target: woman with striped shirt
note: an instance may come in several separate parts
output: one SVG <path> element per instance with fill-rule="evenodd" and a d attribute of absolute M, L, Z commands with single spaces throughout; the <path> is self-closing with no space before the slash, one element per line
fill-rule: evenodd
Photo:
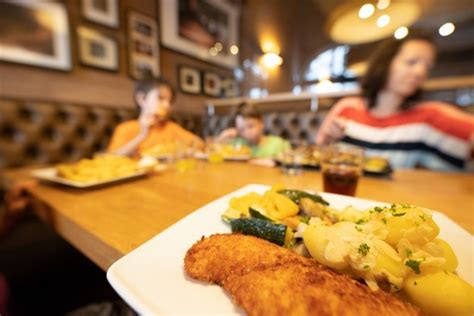
<path fill-rule="evenodd" d="M 383 43 L 374 53 L 370 60 L 367 72 L 361 83 L 363 96 L 344 98 L 337 102 L 328 114 L 319 131 L 316 140 L 317 144 L 327 144 L 338 140 L 364 147 L 368 156 L 381 156 L 387 158 L 393 168 L 406 168 L 423 167 L 441 170 L 464 170 L 472 156 L 474 137 L 474 116 L 463 112 L 451 105 L 440 102 L 419 100 L 421 93 L 420 87 L 426 79 L 436 57 L 436 49 L 432 40 L 428 37 L 420 35 L 413 35 L 400 40 L 390 39 Z"/>

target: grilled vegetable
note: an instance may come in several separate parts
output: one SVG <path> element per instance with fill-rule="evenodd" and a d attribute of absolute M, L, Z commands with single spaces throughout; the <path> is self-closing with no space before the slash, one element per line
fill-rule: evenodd
<path fill-rule="evenodd" d="M 266 213 L 265 210 L 260 207 L 257 206 L 257 205 L 253 205 L 249 207 L 249 213 L 252 218 L 257 218 L 268 221 L 273 222 L 274 220 L 269 217 Z"/>
<path fill-rule="evenodd" d="M 264 239 L 281 246 L 285 245 L 285 239 L 287 230 L 287 226 L 285 225 L 270 222 L 270 221 L 258 218 L 241 218 L 230 221 L 232 232 L 237 232 L 242 234 L 255 236 Z"/>
<path fill-rule="evenodd" d="M 305 191 L 297 190 L 292 190 L 284 189 L 277 192 L 284 195 L 291 199 L 294 202 L 298 204 L 302 198 L 308 198 L 316 202 L 320 203 L 324 205 L 328 205 L 330 204 L 321 197 L 321 196 L 314 194 L 309 193 Z"/>

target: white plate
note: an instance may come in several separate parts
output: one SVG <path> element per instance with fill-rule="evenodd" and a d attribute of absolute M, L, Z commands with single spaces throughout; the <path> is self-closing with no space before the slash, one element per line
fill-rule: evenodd
<path fill-rule="evenodd" d="M 99 181 L 85 182 L 81 182 L 75 181 L 60 177 L 57 174 L 56 167 L 47 168 L 32 170 L 31 173 L 36 178 L 53 182 L 77 188 L 88 188 L 100 185 L 112 183 L 124 180 L 131 179 L 143 176 L 148 172 L 145 170 L 141 170 L 125 176 L 109 179 Z"/>
<path fill-rule="evenodd" d="M 114 263 L 107 272 L 108 281 L 124 300 L 128 303 L 140 314 L 148 315 L 167 314 L 196 314 L 215 315 L 242 314 L 242 311 L 236 308 L 231 300 L 219 286 L 206 284 L 188 278 L 184 273 L 183 262 L 186 251 L 203 236 L 208 236 L 212 234 L 230 232 L 229 227 L 220 220 L 221 214 L 226 210 L 229 200 L 233 197 L 242 195 L 252 191 L 261 192 L 268 190 L 268 186 L 251 184 L 206 205 L 189 215 Z M 446 240 L 453 248 L 458 257 L 459 263 L 458 274 L 473 284 L 473 236 L 444 215 L 435 211 L 433 216 L 441 230 L 440 237 Z M 320 193 L 333 207 L 342 208 L 348 205 L 361 209 L 372 207 L 376 205 L 383 205 L 387 203 L 366 200 L 333 194 Z"/>

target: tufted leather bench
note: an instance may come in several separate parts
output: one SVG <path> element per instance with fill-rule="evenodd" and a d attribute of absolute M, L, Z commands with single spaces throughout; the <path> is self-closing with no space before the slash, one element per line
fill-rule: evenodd
<path fill-rule="evenodd" d="M 116 108 L 47 102 L 18 100 L 19 99 L 0 99 L 0 168 L 14 167 L 35 164 L 47 164 L 60 162 L 75 161 L 84 157 L 91 157 L 94 153 L 103 151 L 108 144 L 113 131 L 116 125 L 123 121 L 137 117 L 137 111 L 133 109 Z M 302 139 L 312 143 L 326 112 L 321 109 L 317 112 L 281 112 L 271 111 L 264 114 L 265 132 L 292 140 Z M 216 115 L 203 117 L 184 113 L 172 113 L 171 119 L 196 134 L 204 137 L 218 135 L 223 129 L 234 126 L 234 115 L 231 111 Z"/>
<path fill-rule="evenodd" d="M 3 99 L 0 103 L 0 168 L 13 167 L 32 164 L 40 164 L 55 163 L 61 161 L 75 161 L 84 157 L 90 157 L 96 152 L 103 151 L 106 147 L 117 123 L 138 117 L 135 109 L 114 108 L 95 106 L 85 106 L 69 104 Z M 170 117 L 179 124 L 197 134 L 201 134 L 201 118 L 195 116 L 175 113 Z"/>
<path fill-rule="evenodd" d="M 304 140 L 309 143 L 313 143 L 317 132 L 323 120 L 326 113 L 324 110 L 319 112 L 274 112 L 264 113 L 263 116 L 265 128 L 265 133 L 279 136 L 291 140 Z M 228 114 L 226 115 L 220 115 L 206 116 L 204 119 L 204 128 L 203 130 L 204 136 L 217 136 L 223 129 L 234 126 L 234 114 Z"/>

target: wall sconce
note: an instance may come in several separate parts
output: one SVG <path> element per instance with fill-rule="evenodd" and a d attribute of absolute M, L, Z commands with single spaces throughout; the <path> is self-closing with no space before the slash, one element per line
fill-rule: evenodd
<path fill-rule="evenodd" d="M 270 68 L 271 69 L 281 65 L 283 62 L 283 61 L 282 57 L 277 54 L 273 52 L 266 52 L 261 58 L 261 62 L 266 68 Z"/>

